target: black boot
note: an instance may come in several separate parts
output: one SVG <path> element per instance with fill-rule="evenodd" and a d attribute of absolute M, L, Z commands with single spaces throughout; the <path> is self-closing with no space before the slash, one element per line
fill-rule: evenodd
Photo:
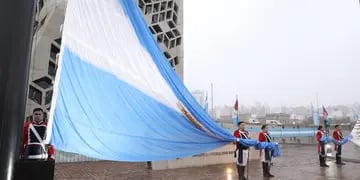
<path fill-rule="evenodd" d="M 241 166 L 243 174 L 242 180 L 247 180 L 247 178 L 245 176 L 245 166 Z"/>
<path fill-rule="evenodd" d="M 344 165 L 346 164 L 342 162 L 341 157 L 340 155 L 336 155 L 336 164 L 340 165 Z"/>
<path fill-rule="evenodd" d="M 270 173 L 270 163 L 267 163 L 267 171 L 268 177 L 273 177 L 275 176 Z"/>
<path fill-rule="evenodd" d="M 320 157 L 320 167 L 330 167 L 326 164 L 326 160 L 325 157 Z"/>
<path fill-rule="evenodd" d="M 237 165 L 238 173 L 238 179 L 241 180 L 248 180 L 246 179 L 244 173 L 245 175 L 245 166 L 241 166 Z"/>
<path fill-rule="evenodd" d="M 264 177 L 268 177 L 266 165 L 267 163 L 266 162 L 262 162 L 263 175 Z"/>
<path fill-rule="evenodd" d="M 262 162 L 263 172 L 263 176 L 266 177 L 274 177 L 274 175 L 270 174 L 270 167 L 268 162 Z"/>

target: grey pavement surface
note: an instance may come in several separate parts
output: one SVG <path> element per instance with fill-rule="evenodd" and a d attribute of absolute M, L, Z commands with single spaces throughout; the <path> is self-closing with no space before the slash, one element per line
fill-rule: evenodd
<path fill-rule="evenodd" d="M 152 170 L 146 169 L 146 163 L 130 163 L 118 162 L 103 161 L 99 162 L 93 162 L 62 164 L 56 164 L 55 171 L 55 180 L 73 180 L 77 179 L 82 180 L 90 180 L 97 179 L 110 180 L 114 179 L 125 180 L 209 180 L 237 180 L 236 168 L 234 164 L 229 164 L 215 165 L 203 167 L 175 169 L 167 170 Z M 360 163 L 347 162 L 344 166 L 335 165 L 334 160 L 329 159 L 327 163 L 331 166 L 328 168 L 319 167 L 318 158 L 315 145 L 281 145 L 281 157 L 275 159 L 274 164 L 271 168 L 271 173 L 275 175 L 274 180 L 350 180 L 360 180 Z M 249 171 L 249 180 L 267 179 L 262 177 L 262 171 L 260 161 L 251 161 Z M 349 143 L 344 146 L 344 159 L 355 159 L 360 160 L 360 148 Z"/>

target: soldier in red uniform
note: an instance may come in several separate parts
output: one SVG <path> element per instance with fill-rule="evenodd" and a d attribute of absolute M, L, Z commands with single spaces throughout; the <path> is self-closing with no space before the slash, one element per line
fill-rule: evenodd
<path fill-rule="evenodd" d="M 325 143 L 321 141 L 321 137 L 326 134 L 325 133 L 323 126 L 319 126 L 316 134 L 316 139 L 318 142 L 318 151 L 320 163 L 320 167 L 329 167 L 326 163 L 326 158 Z"/>
<path fill-rule="evenodd" d="M 270 173 L 270 166 L 272 159 L 272 150 L 270 149 L 262 149 L 264 150 L 260 150 L 260 155 L 262 163 L 263 172 L 263 176 L 266 177 L 273 177 L 275 176 Z M 259 135 L 258 140 L 261 142 L 271 142 L 272 140 L 272 139 L 268 131 L 268 127 L 266 125 L 262 125 L 261 129 L 263 130 L 259 133 Z"/>
<path fill-rule="evenodd" d="M 249 153 L 249 147 L 244 145 L 237 141 L 236 144 L 236 148 L 235 152 L 236 162 L 238 173 L 239 180 L 246 180 L 245 175 L 245 166 L 247 166 L 248 157 Z M 245 130 L 245 123 L 241 121 L 239 122 L 238 123 L 238 129 L 234 131 L 233 135 L 237 138 L 247 139 L 251 139 L 249 137 L 249 132 Z"/>
<path fill-rule="evenodd" d="M 44 144 L 43 141 L 45 138 L 46 134 L 47 124 L 44 120 L 44 113 L 42 109 L 40 108 L 35 108 L 33 111 L 33 117 L 31 121 L 32 122 L 26 122 L 24 123 L 22 143 L 21 150 L 21 157 L 22 159 L 33 160 L 54 160 L 54 150 L 53 146 L 49 144 L 47 145 Z"/>
<path fill-rule="evenodd" d="M 343 135 L 341 130 L 341 126 L 339 125 L 335 125 L 335 130 L 333 132 L 333 138 L 339 142 L 342 140 L 343 140 Z M 342 149 L 342 145 L 336 145 L 335 143 L 336 159 L 336 164 L 343 165 L 344 165 L 346 164 L 342 162 L 341 157 Z"/>

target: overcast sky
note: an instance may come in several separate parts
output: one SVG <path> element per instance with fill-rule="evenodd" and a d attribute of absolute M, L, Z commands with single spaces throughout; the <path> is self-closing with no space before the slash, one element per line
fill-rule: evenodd
<path fill-rule="evenodd" d="M 214 84 L 214 105 L 234 104 L 235 94 L 239 94 L 239 104 L 251 105 L 256 101 L 265 102 L 271 106 L 288 105 L 308 105 L 312 102 L 316 103 L 316 93 L 318 93 L 319 103 L 325 105 L 348 104 L 360 100 L 360 9 L 359 0 L 184 0 L 184 54 L 185 62 L 184 71 L 185 83 L 190 90 L 206 90 L 210 92 L 210 83 Z"/>

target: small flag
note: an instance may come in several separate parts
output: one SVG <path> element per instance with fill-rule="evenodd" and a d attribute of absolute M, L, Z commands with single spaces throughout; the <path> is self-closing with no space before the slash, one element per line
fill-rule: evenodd
<path fill-rule="evenodd" d="M 326 120 L 328 116 L 328 113 L 325 108 L 326 107 L 322 106 L 323 110 L 323 115 Z"/>
<path fill-rule="evenodd" d="M 206 93 L 205 101 L 204 106 L 205 111 L 208 112 L 208 93 Z"/>
<path fill-rule="evenodd" d="M 313 106 L 313 104 L 311 104 L 311 107 L 313 119 L 313 124 L 315 125 L 319 125 L 319 114 L 318 109 Z"/>
<path fill-rule="evenodd" d="M 239 121 L 238 106 L 238 100 L 237 97 L 234 105 L 233 118 L 233 123 L 236 128 L 237 126 L 237 124 Z"/>

